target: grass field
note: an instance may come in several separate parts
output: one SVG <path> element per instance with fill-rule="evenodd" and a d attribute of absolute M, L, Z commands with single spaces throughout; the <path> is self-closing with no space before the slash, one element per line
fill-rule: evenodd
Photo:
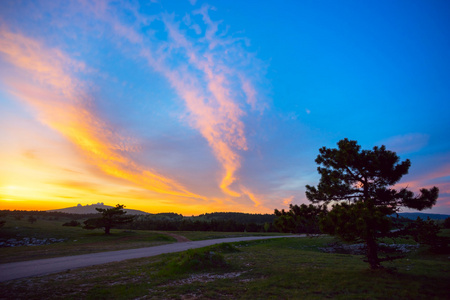
<path fill-rule="evenodd" d="M 2 296 L 6 298 L 23 299 L 201 299 L 320 299 L 324 298 L 347 299 L 448 299 L 450 276 L 450 265 L 448 255 L 433 255 L 423 250 L 411 254 L 405 259 L 385 264 L 386 270 L 370 271 L 361 256 L 345 254 L 329 254 L 320 252 L 318 248 L 332 241 L 330 237 L 318 238 L 294 238 L 235 243 L 236 247 L 214 246 L 176 254 L 168 254 L 149 258 L 130 260 L 125 263 L 114 263 L 40 277 L 16 280 L 0 284 Z"/>
<path fill-rule="evenodd" d="M 324 299 L 448 299 L 450 276 L 450 254 L 434 254 L 422 248 L 403 259 L 384 264 L 387 269 L 370 271 L 359 255 L 323 253 L 318 249 L 335 240 L 329 236 L 314 238 L 293 238 L 234 243 L 234 247 L 225 244 L 178 253 L 95 266 L 45 276 L 15 280 L 0 284 L 0 298 L 5 299 Z M 0 261 L 4 262 L 28 259 L 130 248 L 174 242 L 173 238 L 161 233 L 146 231 L 125 232 L 116 229 L 111 236 L 104 236 L 101 231 L 87 231 L 80 228 L 61 227 L 63 220 L 39 220 L 33 224 L 18 219 L 1 229 L 1 234 L 5 236 L 66 237 L 66 242 L 51 245 L 30 247 L 0 248 Z M 188 232 L 174 232 L 192 240 L 196 240 L 243 235 L 249 234 L 243 233 Z M 447 229 L 443 234 L 450 235 Z"/>
<path fill-rule="evenodd" d="M 263 233 L 241 232 L 214 232 L 194 231 L 180 231 L 182 232 L 177 232 L 175 233 L 184 236 L 193 241 L 202 240 L 212 239 L 225 238 L 237 237 L 252 236 L 275 236 L 286 235 L 283 233 Z"/>
<path fill-rule="evenodd" d="M 26 218 L 18 220 L 8 215 L 6 225 L 0 229 L 0 239 L 14 238 L 19 239 L 26 237 L 45 238 L 65 238 L 64 242 L 47 245 L 37 246 L 0 248 L 0 263 L 4 263 L 47 258 L 72 255 L 85 254 L 98 252 L 119 250 L 153 246 L 176 242 L 176 239 L 162 232 L 138 230 L 134 231 L 112 229 L 112 234 L 108 236 L 104 235 L 102 230 L 85 230 L 80 227 L 70 227 L 62 226 L 63 223 L 70 221 L 70 219 L 61 218 L 57 220 L 51 219 L 40 218 L 33 224 L 29 223 Z M 191 240 L 199 240 L 229 237 L 264 235 L 281 235 L 278 233 L 270 233 L 266 234 L 254 233 L 202 232 L 177 232 L 176 234 L 184 236 Z"/>
<path fill-rule="evenodd" d="M 80 227 L 68 227 L 61 225 L 69 220 L 58 220 L 38 219 L 36 223 L 30 224 L 25 218 L 21 220 L 16 220 L 12 218 L 7 220 L 5 227 L 0 229 L 0 238 L 12 238 L 20 239 L 24 237 L 47 238 L 62 238 L 66 240 L 63 242 L 39 246 L 29 246 L 0 248 L 0 263 L 14 262 L 19 261 L 74 255 L 135 248 L 155 246 L 175 242 L 174 238 L 161 233 L 146 231 L 134 231 L 112 230 L 113 235 L 105 236 L 101 230 L 86 231 Z"/>

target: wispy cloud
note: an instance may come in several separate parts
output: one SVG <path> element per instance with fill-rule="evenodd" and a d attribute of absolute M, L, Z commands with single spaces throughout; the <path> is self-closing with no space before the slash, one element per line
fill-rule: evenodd
<path fill-rule="evenodd" d="M 294 196 L 290 196 L 288 197 L 287 197 L 283 199 L 283 203 L 285 206 L 289 206 L 292 202 L 294 198 Z"/>
<path fill-rule="evenodd" d="M 445 208 L 448 204 L 450 200 L 450 184 L 448 180 L 450 176 L 450 163 L 448 157 L 450 157 L 447 152 L 445 155 L 441 156 L 438 155 L 432 158 L 435 161 L 429 161 L 422 166 L 418 166 L 414 173 L 406 175 L 402 181 L 394 186 L 397 188 L 407 188 L 418 194 L 421 188 L 431 188 L 436 185 L 439 189 L 439 197 L 436 206 L 438 212 L 440 207 Z M 432 165 L 438 163 L 437 167 Z M 414 169 L 414 161 L 412 167 Z"/>
<path fill-rule="evenodd" d="M 136 20 L 155 20 L 164 24 L 164 30 L 168 35 L 168 39 L 154 39 L 152 35 L 143 34 L 138 30 L 140 25 L 138 21 L 135 29 L 129 26 L 125 27 L 121 22 L 117 12 L 112 9 L 103 8 L 104 15 L 96 15 L 103 21 L 109 23 L 115 34 L 125 40 L 132 45 L 140 47 L 140 54 L 153 69 L 164 75 L 178 94 L 184 101 L 189 114 L 190 124 L 199 131 L 206 140 L 223 169 L 223 174 L 219 186 L 226 194 L 236 197 L 240 196 L 239 185 L 234 185 L 237 179 L 237 174 L 242 162 L 240 151 L 248 151 L 248 144 L 245 127 L 242 117 L 246 115 L 245 104 L 249 105 L 251 109 L 263 110 L 265 106 L 259 99 L 258 93 L 247 73 L 252 63 L 259 65 L 255 58 L 242 47 L 243 39 L 230 37 L 226 35 L 226 30 L 220 30 L 221 21 L 213 21 L 209 16 L 210 6 L 204 5 L 199 9 L 193 12 L 192 16 L 200 15 L 204 23 L 196 24 L 190 14 L 187 14 L 178 22 L 172 14 L 162 13 L 155 16 L 137 16 Z M 202 36 L 196 38 L 194 43 L 186 32 L 193 29 L 197 35 L 201 33 L 200 25 L 205 28 Z"/>
<path fill-rule="evenodd" d="M 415 133 L 400 135 L 389 138 L 379 143 L 386 145 L 387 148 L 400 153 L 409 153 L 418 151 L 424 147 L 428 144 L 429 137 L 427 134 Z"/>
<path fill-rule="evenodd" d="M 169 33 L 171 48 L 178 50 L 170 53 L 168 60 L 173 56 L 180 55 L 186 57 L 187 65 L 175 69 L 162 66 L 165 74 L 180 95 L 185 101 L 190 112 L 193 126 L 199 130 L 208 142 L 225 172 L 220 183 L 221 189 L 229 195 L 237 197 L 241 194 L 230 187 L 236 180 L 236 174 L 241 166 L 242 158 L 238 151 L 246 151 L 248 147 L 244 124 L 241 118 L 246 114 L 243 108 L 242 99 L 255 108 L 257 101 L 257 93 L 250 81 L 239 69 L 232 69 L 227 63 L 227 51 L 232 52 L 236 51 L 245 59 L 246 53 L 235 46 L 236 40 L 223 37 L 223 33 L 219 32 L 220 22 L 215 22 L 210 19 L 208 12 L 210 7 L 205 5 L 193 14 L 200 14 L 206 26 L 205 34 L 201 39 L 204 43 L 205 47 L 194 46 L 183 33 L 178 22 L 174 21 L 173 16 L 164 14 L 162 19 Z M 238 92 L 244 92 L 243 98 Z M 191 80 L 194 75 L 196 80 Z M 185 70 L 193 70 L 186 73 Z"/>
<path fill-rule="evenodd" d="M 72 73 L 87 70 L 85 65 L 72 59 L 58 49 L 47 48 L 44 44 L 25 36 L 10 31 L 4 27 L 0 27 L 0 53 L 20 74 L 4 79 L 9 86 L 11 93 L 34 108 L 38 113 L 41 121 L 60 133 L 77 146 L 89 157 L 90 161 L 104 172 L 110 175 L 128 180 L 149 190 L 159 193 L 185 197 L 203 198 L 189 191 L 174 180 L 164 176 L 153 170 L 139 166 L 125 154 L 135 150 L 126 139 L 116 134 L 112 128 L 95 114 L 90 98 L 85 89 L 83 82 L 77 79 Z"/>
<path fill-rule="evenodd" d="M 243 194 L 247 196 L 254 204 L 254 207 L 258 207 L 261 206 L 262 202 L 260 199 L 261 198 L 257 196 L 248 189 L 246 187 L 242 186 L 240 188 Z"/>

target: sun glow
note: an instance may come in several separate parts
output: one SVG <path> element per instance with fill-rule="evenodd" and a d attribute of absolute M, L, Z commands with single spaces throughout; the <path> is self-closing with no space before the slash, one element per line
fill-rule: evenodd
<path fill-rule="evenodd" d="M 383 145 L 412 162 L 410 173 L 397 187 L 407 186 L 417 193 L 420 187 L 438 186 L 440 190 L 436 213 L 450 211 L 450 143 L 448 139 L 450 95 L 446 82 L 450 65 L 449 46 L 442 38 L 448 35 L 445 1 L 424 2 L 406 10 L 394 0 L 388 7 L 356 5 L 350 10 L 337 5 L 331 11 L 323 11 L 318 5 L 303 1 L 266 1 L 254 11 L 252 1 L 172 1 L 116 0 L 28 1 L 0 0 L 0 209 L 53 209 L 101 202 L 112 206 L 119 204 L 154 213 L 171 211 L 190 215 L 218 211 L 232 211 L 273 213 L 274 209 L 307 202 L 304 185 L 316 185 L 319 179 L 314 159 L 320 146 L 328 146 L 345 137 L 355 139 L 367 148 Z M 388 20 L 401 20 L 402 27 L 392 29 Z M 354 126 L 367 119 L 377 126 Z M 363 31 L 368 23 L 374 31 L 372 36 Z M 361 25 L 348 27 L 342 20 Z M 350 188 L 361 190 L 363 186 L 359 183 Z M 403 34 L 405 28 L 418 34 Z M 374 43 L 374 36 L 386 38 Z M 413 118 L 422 115 L 420 124 Z M 274 22 L 265 22 L 268 15 Z M 344 32 L 345 38 L 335 38 Z"/>
<path fill-rule="evenodd" d="M 4 54 L 11 64 L 20 70 L 21 76 L 14 77 L 7 79 L 12 91 L 17 97 L 35 110 L 42 122 L 60 133 L 81 150 L 89 162 L 108 175 L 123 179 L 153 192 L 163 194 L 180 197 L 205 198 L 189 191 L 177 182 L 150 169 L 135 163 L 130 157 L 123 154 L 133 150 L 126 146 L 125 139 L 115 133 L 114 129 L 104 122 L 88 106 L 89 95 L 84 92 L 84 84 L 65 70 L 76 65 L 75 71 L 84 69 L 84 64 L 73 61 L 57 49 L 49 49 L 32 39 L 1 28 L 0 35 L 0 53 Z M 23 188 L 15 192 L 14 197 L 18 199 L 26 199 L 61 198 L 53 195 L 62 187 L 48 187 L 30 188 L 27 183 L 28 188 Z M 102 193 L 100 186 L 89 192 Z M 78 195 L 77 190 L 64 195 Z M 112 184 L 102 182 L 103 188 Z M 83 190 L 84 185 L 80 185 L 75 188 Z"/>

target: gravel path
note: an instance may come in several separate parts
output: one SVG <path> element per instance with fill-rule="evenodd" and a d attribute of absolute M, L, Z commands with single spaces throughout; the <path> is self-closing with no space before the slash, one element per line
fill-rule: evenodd
<path fill-rule="evenodd" d="M 180 252 L 190 249 L 199 248 L 215 244 L 224 243 L 268 239 L 288 237 L 301 237 L 305 235 L 297 235 L 293 236 L 263 236 L 245 237 L 227 238 L 207 240 L 182 242 L 158 246 L 134 249 L 114 251 L 62 257 L 36 260 L 3 264 L 0 264 L 0 282 L 27 277 L 37 276 L 66 271 L 72 269 L 131 259 L 154 256 L 166 253 Z"/>

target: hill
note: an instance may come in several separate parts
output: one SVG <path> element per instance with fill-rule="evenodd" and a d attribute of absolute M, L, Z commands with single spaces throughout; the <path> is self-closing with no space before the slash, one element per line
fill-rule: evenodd
<path fill-rule="evenodd" d="M 216 220 L 219 221 L 224 221 L 231 220 L 240 223 L 247 224 L 252 223 L 261 224 L 268 223 L 272 223 L 275 218 L 275 214 L 252 214 L 248 213 L 228 212 L 214 212 L 212 213 L 208 213 L 202 214 L 194 218 L 195 220 L 206 221 Z"/>
<path fill-rule="evenodd" d="M 60 212 L 72 214 L 96 214 L 99 212 L 95 209 L 98 208 L 106 209 L 113 208 L 113 206 L 104 205 L 103 203 L 98 203 L 96 204 L 86 205 L 84 206 L 80 204 L 77 205 L 77 206 L 59 209 L 52 210 L 48 210 L 48 212 Z M 125 208 L 124 211 L 125 211 L 129 214 L 134 215 L 148 215 L 148 213 L 139 210 L 129 209 Z"/>
<path fill-rule="evenodd" d="M 418 216 L 419 217 L 422 219 L 426 220 L 428 217 L 433 220 L 443 220 L 450 217 L 450 215 L 443 214 L 439 214 L 421 213 L 399 213 L 398 215 L 405 218 L 413 220 L 416 220 Z"/>

